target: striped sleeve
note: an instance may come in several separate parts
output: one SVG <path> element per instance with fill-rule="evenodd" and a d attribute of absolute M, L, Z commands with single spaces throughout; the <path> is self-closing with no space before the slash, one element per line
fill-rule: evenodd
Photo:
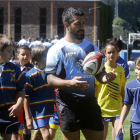
<path fill-rule="evenodd" d="M 22 90 L 23 89 L 26 82 L 26 78 L 24 74 L 24 72 L 23 74 L 18 66 L 16 66 L 16 71 L 15 69 L 16 74 L 15 78 L 16 76 L 16 87 L 17 91 Z"/>
<path fill-rule="evenodd" d="M 24 85 L 27 96 L 28 95 L 30 95 L 32 93 L 33 87 L 31 80 L 31 78 L 29 74 L 28 73 L 27 71 L 26 75 L 25 75 L 27 80 L 25 86 Z"/>

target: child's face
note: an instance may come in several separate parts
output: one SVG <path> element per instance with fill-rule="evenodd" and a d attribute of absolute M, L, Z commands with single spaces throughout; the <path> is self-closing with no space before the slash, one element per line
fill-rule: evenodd
<path fill-rule="evenodd" d="M 20 51 L 17 55 L 17 56 L 19 59 L 20 64 L 24 66 L 24 65 L 28 64 L 28 63 L 30 59 L 30 51 L 26 49 L 20 49 Z"/>
<path fill-rule="evenodd" d="M 11 46 L 6 47 L 3 51 L 0 51 L 0 63 L 5 63 L 10 61 L 11 57 L 13 57 L 13 47 Z"/>
<path fill-rule="evenodd" d="M 137 79 L 140 79 L 140 65 L 136 65 L 135 70 L 136 76 L 137 74 Z"/>
<path fill-rule="evenodd" d="M 118 52 L 115 47 L 116 46 L 109 45 L 107 46 L 106 47 L 105 56 L 107 57 L 107 61 L 108 60 L 111 62 L 116 62 L 116 61 L 118 57 Z"/>

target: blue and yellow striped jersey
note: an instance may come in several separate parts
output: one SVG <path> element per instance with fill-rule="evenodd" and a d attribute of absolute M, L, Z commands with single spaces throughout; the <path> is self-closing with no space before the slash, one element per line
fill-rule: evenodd
<path fill-rule="evenodd" d="M 50 87 L 49 86 L 47 82 L 47 74 L 44 80 L 42 77 L 40 71 L 35 68 L 32 68 L 31 70 L 26 73 L 27 81 L 25 85 L 25 90 L 28 95 L 29 95 L 30 99 L 30 108 L 31 114 L 34 120 L 35 119 L 40 119 L 42 118 L 54 116 L 54 89 Z"/>
<path fill-rule="evenodd" d="M 19 67 L 14 64 L 10 62 L 9 63 L 5 63 L 3 66 L 2 75 L 1 73 L 0 82 L 0 107 L 5 106 L 3 105 L 15 104 L 16 102 L 16 95 L 17 91 L 22 90 L 24 87 L 24 85 L 26 81 L 24 74 L 21 72 Z"/>

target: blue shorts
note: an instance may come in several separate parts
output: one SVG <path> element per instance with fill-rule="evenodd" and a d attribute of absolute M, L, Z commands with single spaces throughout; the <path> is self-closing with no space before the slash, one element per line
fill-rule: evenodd
<path fill-rule="evenodd" d="M 18 123 L 19 130 L 19 134 L 23 134 L 23 130 L 24 124 L 20 123 Z"/>
<path fill-rule="evenodd" d="M 33 125 L 35 130 L 40 128 L 43 127 L 48 126 L 49 128 L 49 119 L 51 118 L 48 117 L 46 118 L 45 118 L 34 120 L 33 118 Z"/>
<path fill-rule="evenodd" d="M 58 120 L 57 112 L 54 112 L 54 117 L 50 117 L 49 124 L 50 128 L 53 129 L 58 129 L 60 124 Z"/>
<path fill-rule="evenodd" d="M 108 121 L 111 122 L 115 120 L 120 119 L 120 116 L 117 116 L 113 117 L 102 117 L 103 121 L 104 123 L 104 121 Z"/>
<path fill-rule="evenodd" d="M 12 118 L 14 117 L 9 117 L 10 110 L 9 112 L 8 110 L 11 106 L 10 105 L 8 106 L 0 107 L 0 133 L 3 134 L 18 134 L 19 129 L 18 128 L 18 117 Z"/>

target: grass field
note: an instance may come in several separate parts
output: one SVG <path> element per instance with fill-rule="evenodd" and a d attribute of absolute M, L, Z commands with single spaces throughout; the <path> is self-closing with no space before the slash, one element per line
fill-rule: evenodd
<path fill-rule="evenodd" d="M 124 123 L 125 134 L 124 135 L 124 140 L 129 140 L 130 138 L 130 130 L 129 132 L 130 128 L 130 123 L 131 113 L 130 111 Z M 112 140 L 112 136 L 111 132 L 112 130 L 112 126 L 110 122 L 109 126 L 107 140 Z M 54 140 L 62 140 L 62 137 L 60 129 L 58 129 L 56 133 L 56 135 Z M 134 72 L 130 72 L 130 77 L 127 81 L 127 83 L 133 79 L 137 77 L 136 76 Z M 85 139 L 82 133 L 80 135 L 80 140 L 85 140 Z M 34 130 L 33 132 L 32 130 L 32 136 L 33 134 Z M 0 139 L 1 140 L 1 137 Z"/>

